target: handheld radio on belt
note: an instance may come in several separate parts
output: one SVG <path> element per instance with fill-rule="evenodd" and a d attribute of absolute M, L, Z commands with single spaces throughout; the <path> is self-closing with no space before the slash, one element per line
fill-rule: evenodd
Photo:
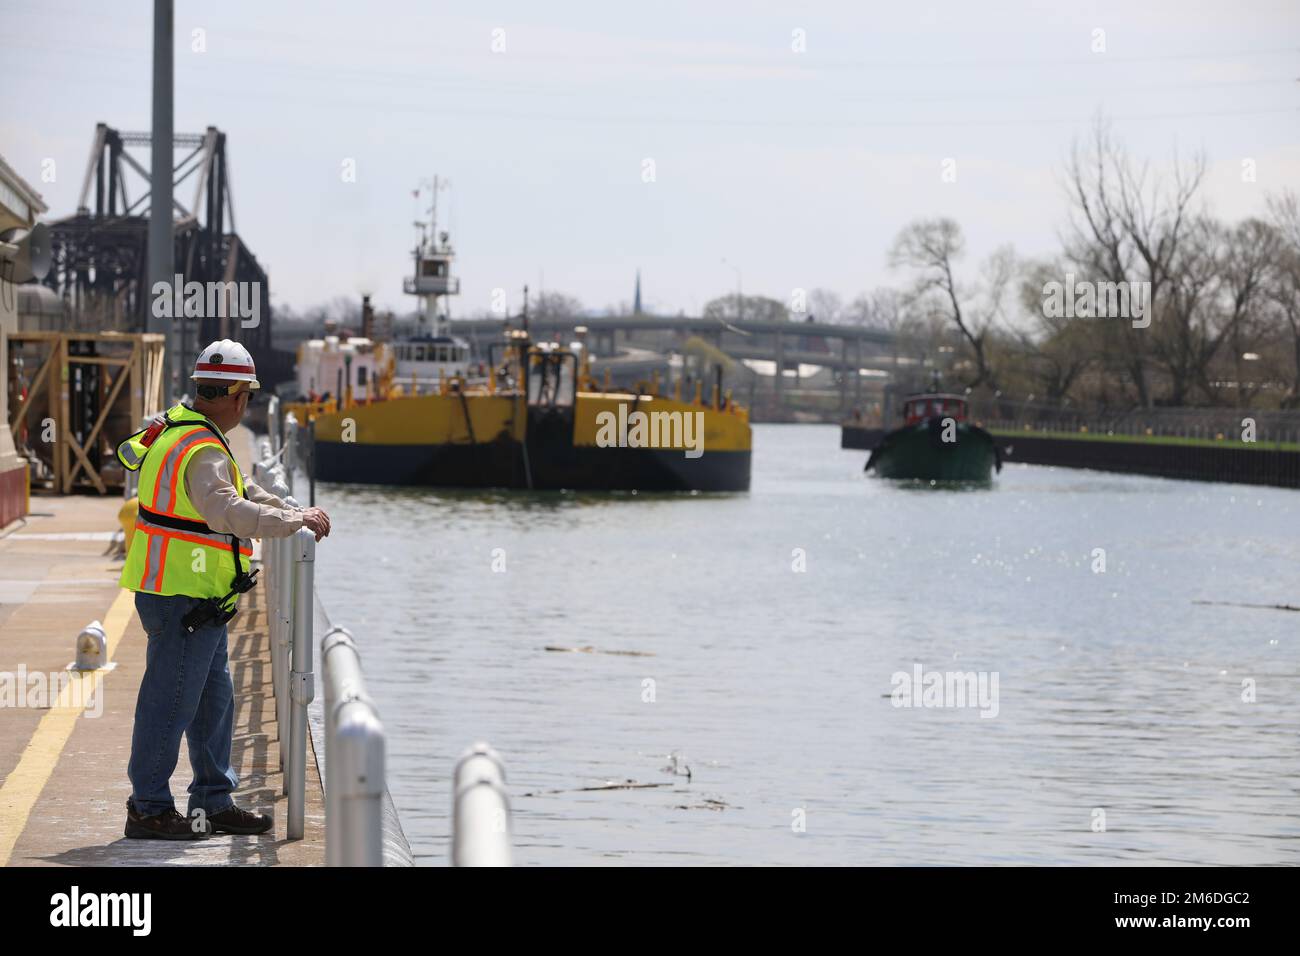
<path fill-rule="evenodd" d="M 250 591 L 255 585 L 260 568 L 247 572 L 241 567 L 238 546 L 238 537 L 232 534 L 232 553 L 235 561 L 236 575 L 232 583 L 232 589 L 222 598 L 207 598 L 185 615 L 181 622 L 187 633 L 192 633 L 205 626 L 223 626 L 235 617 L 238 611 L 236 606 L 226 607 L 226 603 L 237 595 Z"/>

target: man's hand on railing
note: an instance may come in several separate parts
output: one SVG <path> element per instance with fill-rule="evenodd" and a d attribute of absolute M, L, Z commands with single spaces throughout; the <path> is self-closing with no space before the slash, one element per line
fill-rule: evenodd
<path fill-rule="evenodd" d="M 311 507 L 303 510 L 303 526 L 315 534 L 315 540 L 319 542 L 324 537 L 328 536 L 330 532 L 330 521 L 326 512 L 319 508 Z"/>

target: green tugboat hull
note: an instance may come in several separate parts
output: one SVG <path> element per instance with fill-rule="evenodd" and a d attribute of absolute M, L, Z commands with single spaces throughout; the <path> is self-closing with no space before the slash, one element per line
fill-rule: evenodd
<path fill-rule="evenodd" d="M 991 481 L 993 470 L 1001 465 L 994 439 L 984 429 L 963 422 L 956 425 L 952 441 L 943 442 L 943 428 L 937 419 L 930 422 L 904 426 L 885 435 L 868 460 L 866 469 L 874 468 L 880 477 L 888 479 L 987 483 Z"/>

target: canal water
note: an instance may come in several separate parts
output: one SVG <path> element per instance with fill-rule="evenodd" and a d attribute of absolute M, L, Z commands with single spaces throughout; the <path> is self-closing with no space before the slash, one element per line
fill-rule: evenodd
<path fill-rule="evenodd" d="M 447 863 L 451 772 L 457 755 L 475 739 L 491 741 L 507 764 L 517 864 L 1300 864 L 1300 613 L 1227 604 L 1300 604 L 1300 492 L 1010 465 L 990 490 L 923 490 L 863 476 L 864 453 L 840 451 L 834 426 L 756 426 L 752 491 L 733 495 L 526 495 L 320 485 L 317 502 L 331 512 L 334 533 L 318 550 L 317 581 L 332 620 L 353 630 L 389 736 L 388 783 L 418 863 Z"/>

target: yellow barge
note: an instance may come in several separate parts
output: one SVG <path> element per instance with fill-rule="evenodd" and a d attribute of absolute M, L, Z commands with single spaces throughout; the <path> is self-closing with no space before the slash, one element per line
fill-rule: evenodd
<path fill-rule="evenodd" d="M 391 379 L 373 383 L 368 399 L 356 402 L 347 386 L 340 401 L 287 403 L 285 408 L 313 429 L 313 477 L 320 481 L 396 485 L 522 489 L 713 491 L 743 491 L 750 487 L 751 431 L 747 413 L 714 383 L 706 396 L 702 381 L 696 381 L 685 398 L 680 380 L 671 394 L 663 394 L 657 378 L 632 391 L 596 387 L 585 350 L 530 342 L 526 331 L 509 332 L 500 363 L 490 354 L 486 380 L 472 382 L 463 376 L 443 378 L 428 394 L 409 394 Z"/>

